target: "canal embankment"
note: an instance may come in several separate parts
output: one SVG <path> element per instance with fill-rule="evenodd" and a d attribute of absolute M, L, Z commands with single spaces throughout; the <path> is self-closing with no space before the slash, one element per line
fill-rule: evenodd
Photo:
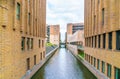
<path fill-rule="evenodd" d="M 81 52 L 85 52 L 83 51 L 85 50 L 81 49 L 78 50 L 78 47 L 75 45 L 69 45 L 71 44 L 67 45 L 67 49 L 71 52 L 69 53 L 73 53 L 71 54 L 76 57 L 79 61 L 80 63 L 81 61 L 81 65 L 82 64 L 94 75 L 99 79 L 108 79 L 108 77 L 107 77 L 93 66 L 84 59 L 84 55 L 81 55 L 80 57 L 79 50 L 81 50 Z M 75 52 L 74 53 L 74 51 L 75 51 Z"/>
<path fill-rule="evenodd" d="M 90 71 L 89 72 L 87 68 L 85 68 L 85 66 L 80 63 L 75 57 L 64 48 L 59 48 L 59 50 L 57 50 L 53 56 L 48 60 L 50 61 L 48 61 L 44 64 L 45 65 L 41 67 L 35 74 L 31 79 L 97 79 Z"/>
<path fill-rule="evenodd" d="M 58 46 L 52 46 L 54 47 L 49 47 L 45 50 L 47 50 L 46 53 L 45 59 L 43 59 L 40 63 L 36 65 L 24 75 L 21 79 L 31 79 L 32 76 L 45 64 L 55 53 L 55 51 L 60 47 Z"/>

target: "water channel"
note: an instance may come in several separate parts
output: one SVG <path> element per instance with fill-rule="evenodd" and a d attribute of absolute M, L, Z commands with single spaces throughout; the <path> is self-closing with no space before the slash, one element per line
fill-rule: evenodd
<path fill-rule="evenodd" d="M 81 64 L 69 51 L 68 53 L 68 50 L 64 48 L 60 48 L 62 49 L 58 49 L 51 59 L 39 70 L 38 71 L 31 79 L 98 79 L 89 71 L 88 70 L 88 69 Z"/>

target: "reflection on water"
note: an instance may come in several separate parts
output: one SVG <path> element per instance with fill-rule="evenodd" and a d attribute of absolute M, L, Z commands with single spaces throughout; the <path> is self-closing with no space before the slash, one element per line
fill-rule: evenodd
<path fill-rule="evenodd" d="M 60 48 L 62 49 L 59 49 L 51 59 L 32 77 L 32 79 L 96 79 L 96 77 L 85 68 L 75 57 L 64 48 Z"/>

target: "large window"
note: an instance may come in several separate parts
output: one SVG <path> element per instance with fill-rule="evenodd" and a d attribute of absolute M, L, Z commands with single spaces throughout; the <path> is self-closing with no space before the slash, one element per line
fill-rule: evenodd
<path fill-rule="evenodd" d="M 111 65 L 109 64 L 107 64 L 107 75 L 110 79 L 111 77 Z"/>
<path fill-rule="evenodd" d="M 98 48 L 100 48 L 100 40 L 101 42 L 100 38 L 101 39 L 99 34 L 98 39 Z"/>
<path fill-rule="evenodd" d="M 106 34 L 103 34 L 103 48 L 105 48 L 106 44 Z"/>
<path fill-rule="evenodd" d="M 22 37 L 21 44 L 21 50 L 25 50 L 25 37 Z"/>
<path fill-rule="evenodd" d="M 120 31 L 117 31 L 116 34 L 116 49 L 119 50 L 120 50 Z"/>
<path fill-rule="evenodd" d="M 19 21 L 20 19 L 20 3 L 17 3 L 16 12 L 16 16 Z"/>
<path fill-rule="evenodd" d="M 109 44 L 109 49 L 112 49 L 112 33 L 113 32 L 109 33 L 109 42 L 108 40 Z"/>
<path fill-rule="evenodd" d="M 115 79 L 120 79 L 120 68 L 115 68 Z"/>
<path fill-rule="evenodd" d="M 100 70 L 100 61 L 101 60 L 97 59 L 97 69 Z"/>
<path fill-rule="evenodd" d="M 105 73 L 105 63 L 106 62 L 102 61 L 102 72 Z"/>

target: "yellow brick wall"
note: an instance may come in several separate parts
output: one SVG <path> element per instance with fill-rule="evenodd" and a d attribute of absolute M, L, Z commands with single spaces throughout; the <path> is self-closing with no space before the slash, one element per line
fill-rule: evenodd
<path fill-rule="evenodd" d="M 110 63 L 108 64 L 112 65 L 111 79 L 114 79 L 114 75 L 115 77 L 114 71 L 115 67 L 120 68 L 120 61 L 119 63 L 120 57 L 120 51 L 116 50 L 116 31 L 119 30 L 120 30 L 120 0 L 99 0 L 101 2 L 97 2 L 99 1 L 97 0 L 85 0 L 85 22 L 84 20 L 85 24 L 85 41 L 86 39 L 85 44 L 86 42 L 85 52 L 86 54 L 92 56 L 90 57 L 95 57 L 96 59 L 100 59 L 100 64 L 102 60 L 103 61 L 105 62 L 105 74 L 107 77 L 107 64 Z M 108 41 L 109 43 L 108 38 L 109 40 L 108 36 L 108 32 L 109 33 L 112 32 L 112 47 L 111 51 L 108 47 Z M 103 34 L 107 35 L 106 36 L 106 47 L 107 48 L 103 49 Z M 104 21 L 104 25 L 102 25 L 102 11 L 103 7 L 105 11 Z M 98 35 L 102 36 L 101 37 L 100 48 L 98 48 Z M 97 39 L 96 43 L 97 47 L 95 47 L 95 37 L 96 35 Z M 92 48 L 92 36 L 93 38 L 93 44 L 94 44 Z M 96 16 L 96 18 L 94 21 L 94 16 Z M 101 65 L 100 67 L 100 73 L 101 71 Z"/>
<path fill-rule="evenodd" d="M 44 60 L 45 47 L 45 43 L 44 42 L 44 47 L 42 47 L 42 42 L 41 44 L 41 48 L 39 48 L 39 40 L 44 40 L 45 42 L 45 36 L 46 18 L 46 0 L 30 0 L 30 7 L 28 4 L 27 0 L 0 0 L 0 79 L 19 79 L 27 72 L 27 68 L 26 59 L 29 58 L 30 58 L 30 69 L 32 69 L 34 65 L 34 55 L 36 55 L 36 60 L 37 64 L 40 63 L 40 53 L 43 53 L 42 56 Z M 23 51 L 21 49 L 21 37 L 32 38 L 34 39 L 33 48 L 34 49 L 27 50 L 27 48 Z M 20 21 L 16 19 L 16 6 L 17 2 L 19 2 L 21 6 L 21 10 Z M 28 21 L 28 15 L 29 11 L 31 14 L 31 23 L 29 26 Z M 25 41 L 25 47 L 27 47 L 26 43 Z M 34 6 L 33 4 L 34 2 Z M 39 7 L 40 6 L 42 7 Z"/>

